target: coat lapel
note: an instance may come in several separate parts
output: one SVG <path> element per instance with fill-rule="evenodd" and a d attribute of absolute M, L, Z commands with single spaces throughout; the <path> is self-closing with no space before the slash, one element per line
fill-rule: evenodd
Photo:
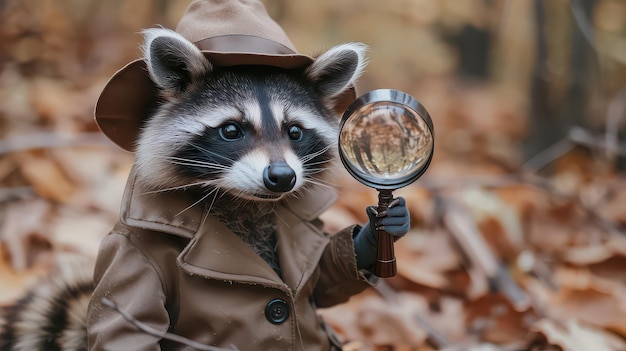
<path fill-rule="evenodd" d="M 209 279 L 233 281 L 277 287 L 297 293 L 302 285 L 307 282 L 317 267 L 318 262 L 330 239 L 322 231 L 322 223 L 317 218 L 335 199 L 335 192 L 310 192 L 315 195 L 314 199 L 303 197 L 286 202 L 277 209 L 277 231 L 278 253 L 282 275 L 282 280 L 268 264 L 237 236 L 214 217 L 209 216 L 191 242 L 178 258 L 179 266 L 189 273 L 202 276 Z"/>
<path fill-rule="evenodd" d="M 198 275 L 210 279 L 229 281 L 235 281 L 253 284 L 260 284 L 270 286 L 283 286 L 280 278 L 267 263 L 236 235 L 214 217 L 209 216 L 194 238 L 178 258 L 178 263 L 181 268 L 191 274 Z"/>
<path fill-rule="evenodd" d="M 122 223 L 131 227 L 135 227 L 173 234 L 187 238 L 192 238 L 199 228 L 204 210 L 202 204 L 196 202 L 203 195 L 189 191 L 174 191 L 158 192 L 144 186 L 137 178 L 134 166 L 129 176 L 124 193 L 120 214 L 120 219 Z"/>
<path fill-rule="evenodd" d="M 307 192 L 301 197 L 285 204 L 277 212 L 277 226 L 278 252 L 283 280 L 297 294 L 302 286 L 308 281 L 315 270 L 322 255 L 329 241 L 328 237 L 323 231 L 323 224 L 318 218 L 336 199 L 336 192 L 325 188 L 322 188 Z"/>
<path fill-rule="evenodd" d="M 320 229 L 310 223 L 299 219 L 292 213 L 288 211 L 281 211 L 279 214 L 282 220 L 278 225 L 277 235 L 278 239 L 278 253 L 283 280 L 290 288 L 295 293 L 299 292 L 301 287 L 307 282 L 317 267 L 319 260 L 329 241 Z"/>

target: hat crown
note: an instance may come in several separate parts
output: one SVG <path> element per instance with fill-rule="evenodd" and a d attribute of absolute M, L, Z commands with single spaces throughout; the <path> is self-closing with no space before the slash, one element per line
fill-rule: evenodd
<path fill-rule="evenodd" d="M 309 56 L 298 53 L 284 31 L 268 14 L 262 2 L 258 0 L 193 0 L 175 29 L 178 33 L 195 45 L 210 62 L 212 66 L 222 67 L 244 65 L 268 66 L 291 70 L 296 69 L 303 70 L 312 65 L 315 60 Z M 159 89 L 149 76 L 144 59 L 139 59 L 130 63 L 117 72 L 107 83 L 96 104 L 95 115 L 99 127 L 112 141 L 125 150 L 134 151 L 139 134 L 145 122 L 153 113 L 159 100 Z M 352 87 L 340 96 L 336 97 L 334 107 L 340 115 L 355 97 L 354 87 Z"/>
<path fill-rule="evenodd" d="M 250 49 L 256 46 L 237 44 L 241 37 L 248 36 L 247 43 L 256 39 L 260 42 L 265 42 L 280 47 L 283 53 L 296 54 L 296 50 L 284 31 L 268 14 L 263 4 L 257 0 L 194 0 L 188 7 L 175 30 L 184 37 L 195 44 L 204 43 L 205 47 L 199 45 L 201 50 L 212 50 L 212 43 L 222 43 L 232 41 L 226 46 L 231 51 L 255 53 Z"/>

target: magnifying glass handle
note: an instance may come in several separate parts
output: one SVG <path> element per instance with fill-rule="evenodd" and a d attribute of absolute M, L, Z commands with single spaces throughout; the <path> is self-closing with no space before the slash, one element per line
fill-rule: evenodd
<path fill-rule="evenodd" d="M 395 276 L 397 271 L 396 266 L 396 260 L 394 252 L 394 237 L 390 234 L 383 230 L 377 230 L 378 238 L 377 256 L 374 266 L 374 274 L 379 277 L 386 278 Z M 378 214 L 386 211 L 390 203 L 393 199 L 392 190 L 379 190 Z M 383 219 L 379 217 L 377 225 L 380 226 L 380 222 Z"/>

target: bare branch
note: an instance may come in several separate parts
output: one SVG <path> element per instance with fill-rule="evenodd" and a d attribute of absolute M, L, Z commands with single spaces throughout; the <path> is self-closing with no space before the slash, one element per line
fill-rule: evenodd
<path fill-rule="evenodd" d="M 89 133 L 67 134 L 52 132 L 42 132 L 12 137 L 4 140 L 0 140 L 0 155 L 10 153 L 35 149 L 90 145 L 97 146 L 103 146 L 112 147 L 113 144 L 107 141 L 106 137 L 100 132 Z"/>
<path fill-rule="evenodd" d="M 606 154 L 613 158 L 615 155 L 626 156 L 626 145 L 619 145 L 617 137 L 617 132 L 608 130 L 608 124 L 607 126 L 607 132 L 605 137 L 598 137 L 591 134 L 587 129 L 580 127 L 572 127 L 569 132 L 568 136 L 571 141 L 577 144 L 593 149 L 605 150 Z"/>
<path fill-rule="evenodd" d="M 102 303 L 106 306 L 116 311 L 125 319 L 139 330 L 145 333 L 158 338 L 172 341 L 191 347 L 198 350 L 215 351 L 231 351 L 237 349 L 226 349 L 202 344 L 181 336 L 174 334 L 160 331 L 144 324 L 122 310 L 112 301 L 106 298 L 102 298 Z"/>
<path fill-rule="evenodd" d="M 606 154 L 610 161 L 614 161 L 616 154 L 622 152 L 626 155 L 626 151 L 620 150 L 618 136 L 618 131 L 620 123 L 626 115 L 626 87 L 623 87 L 609 103 L 606 116 L 606 123 L 605 142 Z"/>
<path fill-rule="evenodd" d="M 579 0 L 570 0 L 569 2 L 571 11 L 577 25 L 580 31 L 587 42 L 596 52 L 599 52 L 595 43 L 594 35 L 594 31 L 592 26 L 585 14 L 585 10 Z"/>
<path fill-rule="evenodd" d="M 577 126 L 571 127 L 566 137 L 543 150 L 522 165 L 524 169 L 535 172 L 541 169 L 572 150 L 577 145 L 581 145 L 593 149 L 598 149 L 605 150 L 606 154 L 611 158 L 617 155 L 622 156 L 626 156 L 626 145 L 620 145 L 617 138 L 617 124 L 626 110 L 626 89 L 623 93 L 618 95 L 612 102 L 607 119 L 607 130 L 604 137 L 596 137 L 590 131 L 585 128 Z"/>
<path fill-rule="evenodd" d="M 507 297 L 516 311 L 525 311 L 532 305 L 529 297 L 513 279 L 510 275 L 506 266 L 502 265 L 492 252 L 479 230 L 474 219 L 464 206 L 450 199 L 444 199 L 448 211 L 444 215 L 443 219 L 446 226 L 463 249 L 473 265 L 481 270 L 489 279 L 494 286 Z"/>
<path fill-rule="evenodd" d="M 593 25 L 588 17 L 585 13 L 585 10 L 580 0 L 570 0 L 569 3 L 570 10 L 573 16 L 574 21 L 582 34 L 585 40 L 597 55 L 601 55 L 614 61 L 623 64 L 625 63 L 624 59 L 610 50 L 603 49 L 603 47 L 598 45 L 595 39 L 595 35 Z"/>
<path fill-rule="evenodd" d="M 532 171 L 537 171 L 543 168 L 565 154 L 572 150 L 576 146 L 567 138 L 561 140 L 547 148 L 543 150 L 526 162 L 523 166 L 524 169 L 528 169 Z"/>
<path fill-rule="evenodd" d="M 29 186 L 25 186 L 21 187 L 0 188 L 0 203 L 8 202 L 12 201 L 25 199 L 27 198 L 31 198 L 35 196 L 35 192 L 33 188 Z"/>

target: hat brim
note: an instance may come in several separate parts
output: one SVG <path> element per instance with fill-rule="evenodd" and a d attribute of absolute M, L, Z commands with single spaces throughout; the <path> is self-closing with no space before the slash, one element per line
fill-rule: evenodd
<path fill-rule="evenodd" d="M 96 122 L 101 131 L 115 144 L 126 151 L 134 152 L 140 131 L 146 120 L 151 116 L 158 105 L 160 97 L 158 88 L 150 78 L 144 59 L 138 59 L 131 62 L 115 73 L 106 84 L 96 104 L 94 113 Z M 289 69 L 305 68 L 315 60 L 308 56 L 299 54 L 285 55 L 271 55 L 247 53 L 236 53 L 203 51 L 204 55 L 216 66 L 261 65 Z M 339 116 L 356 97 L 356 90 L 352 87 L 336 99 L 335 109 Z"/>

